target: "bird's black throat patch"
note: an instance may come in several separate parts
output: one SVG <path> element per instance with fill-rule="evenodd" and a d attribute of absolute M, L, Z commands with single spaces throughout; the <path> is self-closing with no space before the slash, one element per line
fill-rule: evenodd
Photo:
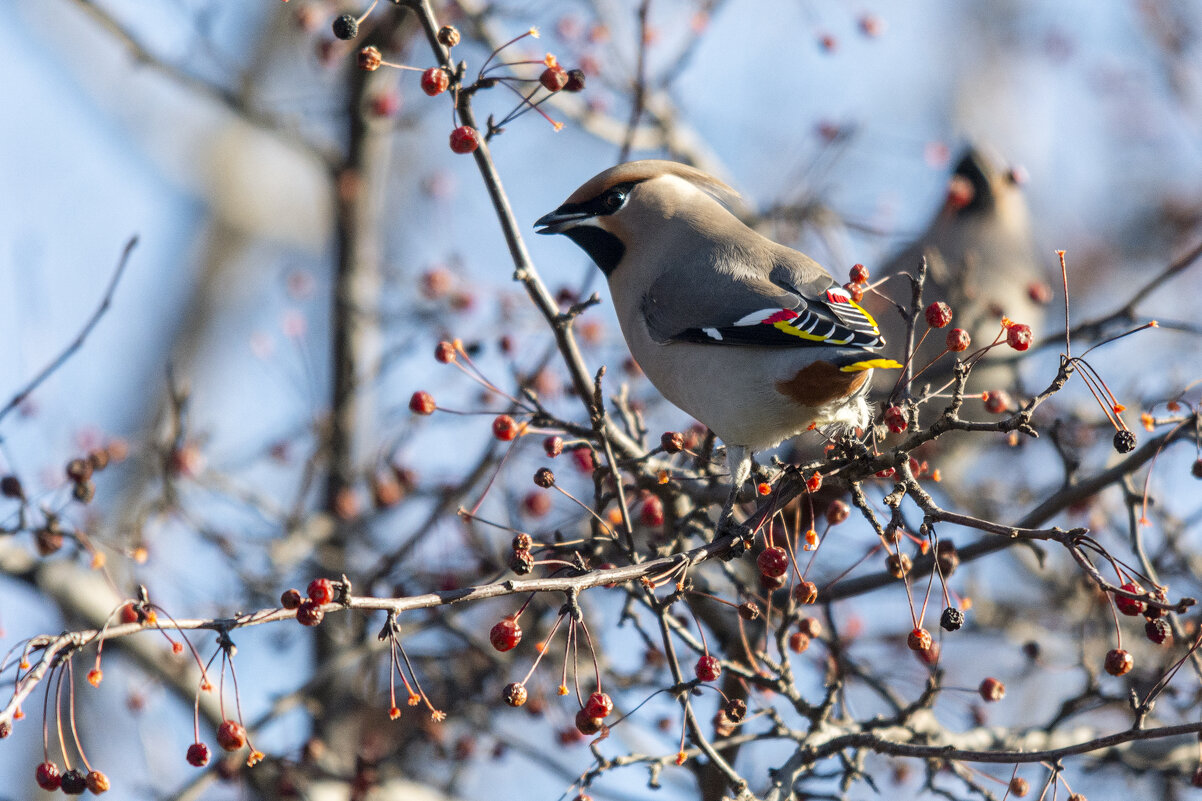
<path fill-rule="evenodd" d="M 614 235 L 595 226 L 589 225 L 581 225 L 562 232 L 587 253 L 608 278 L 617 267 L 624 255 L 625 248 L 621 241 Z"/>

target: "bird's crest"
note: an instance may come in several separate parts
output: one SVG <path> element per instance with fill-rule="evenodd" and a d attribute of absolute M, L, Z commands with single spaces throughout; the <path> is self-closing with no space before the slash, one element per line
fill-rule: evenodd
<path fill-rule="evenodd" d="M 672 175 L 687 181 L 721 202 L 729 204 L 737 200 L 740 194 L 720 180 L 694 167 L 682 163 L 662 160 L 642 160 L 620 164 L 600 173 L 577 189 L 566 201 L 565 205 L 584 202 L 596 197 L 614 185 L 625 183 L 637 183 L 665 175 Z"/>

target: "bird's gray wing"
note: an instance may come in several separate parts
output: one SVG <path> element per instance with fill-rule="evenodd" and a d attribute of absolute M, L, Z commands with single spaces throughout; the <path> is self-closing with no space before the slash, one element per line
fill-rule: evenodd
<path fill-rule="evenodd" d="M 687 341 L 706 344 L 796 348 L 820 345 L 872 350 L 884 344 L 874 321 L 820 266 L 800 253 L 782 248 L 765 252 L 759 264 L 749 264 L 746 252 L 724 263 L 684 264 L 670 269 L 655 281 L 643 300 L 643 312 L 653 338 L 662 343 Z"/>

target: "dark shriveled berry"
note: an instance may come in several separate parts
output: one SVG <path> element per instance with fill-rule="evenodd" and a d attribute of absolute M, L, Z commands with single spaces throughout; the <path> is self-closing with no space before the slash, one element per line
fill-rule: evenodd
<path fill-rule="evenodd" d="M 1150 641 L 1157 644 L 1163 644 L 1170 638 L 1171 634 L 1170 628 L 1166 621 L 1162 619 L 1154 619 L 1146 621 L 1145 626 L 1145 634 Z"/>
<path fill-rule="evenodd" d="M 1116 432 L 1113 439 L 1113 446 L 1116 451 L 1121 454 L 1129 453 L 1135 449 L 1137 442 L 1136 435 L 1132 431 L 1124 429 Z"/>
<path fill-rule="evenodd" d="M 296 612 L 297 621 L 302 625 L 311 627 L 319 625 L 324 618 L 324 611 L 320 605 L 311 600 L 307 599 L 301 603 Z"/>
<path fill-rule="evenodd" d="M 461 40 L 461 36 L 458 30 L 452 26 L 447 25 L 440 28 L 437 34 L 437 38 L 439 43 L 447 47 L 455 47 Z"/>
<path fill-rule="evenodd" d="M 944 630 L 951 632 L 959 630 L 963 625 L 965 618 L 964 614 L 960 609 L 953 607 L 947 607 L 943 612 L 941 616 L 940 625 Z"/>
<path fill-rule="evenodd" d="M 736 698 L 732 698 L 727 701 L 724 707 L 724 711 L 727 717 L 732 721 L 737 723 L 745 718 L 747 711 L 747 706 L 744 700 Z"/>
<path fill-rule="evenodd" d="M 303 599 L 298 589 L 293 588 L 284 591 L 281 595 L 281 606 L 285 609 L 294 610 L 300 607 Z"/>
<path fill-rule="evenodd" d="M 66 795 L 81 795 L 87 788 L 86 780 L 79 770 L 72 769 L 64 773 L 61 780 L 60 788 Z"/>
<path fill-rule="evenodd" d="M 604 725 L 602 718 L 592 717 L 588 715 L 586 709 L 581 709 L 576 713 L 575 720 L 575 728 L 583 735 L 590 736 L 598 733 Z"/>
<path fill-rule="evenodd" d="M 358 19 L 353 14 L 342 14 L 333 20 L 332 30 L 335 37 L 342 40 L 349 40 L 353 39 L 358 35 L 359 27 Z"/>
<path fill-rule="evenodd" d="M 504 689 L 502 695 L 504 702 L 511 707 L 519 707 L 525 704 L 528 697 L 528 693 L 524 684 L 516 682 L 507 685 Z"/>
<path fill-rule="evenodd" d="M 553 472 L 545 467 L 537 469 L 533 479 L 536 486 L 543 488 L 549 488 L 553 486 L 555 482 L 555 478 Z"/>
<path fill-rule="evenodd" d="M 580 69 L 573 69 L 568 71 L 568 80 L 563 89 L 568 92 L 580 92 L 585 88 L 586 78 L 584 71 Z"/>
<path fill-rule="evenodd" d="M 533 557 L 529 550 L 515 550 L 510 555 L 507 562 L 509 568 L 517 575 L 527 575 L 533 571 Z"/>

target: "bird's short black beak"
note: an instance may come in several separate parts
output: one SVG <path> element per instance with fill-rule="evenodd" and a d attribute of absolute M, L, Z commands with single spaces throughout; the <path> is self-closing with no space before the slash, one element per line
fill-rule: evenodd
<path fill-rule="evenodd" d="M 594 215 L 590 212 L 577 209 L 569 209 L 562 207 L 538 219 L 534 224 L 537 234 L 554 234 L 563 233 L 579 222 Z"/>

